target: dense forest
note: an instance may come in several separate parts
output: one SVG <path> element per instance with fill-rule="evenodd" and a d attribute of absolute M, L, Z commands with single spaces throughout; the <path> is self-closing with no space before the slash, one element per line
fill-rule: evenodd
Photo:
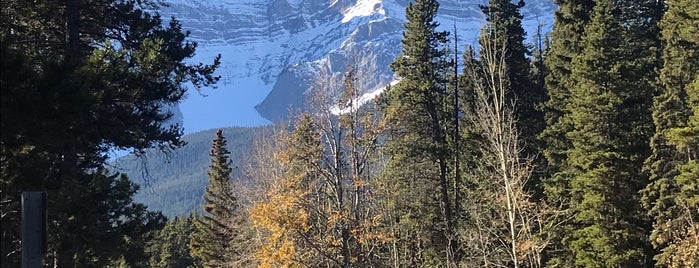
<path fill-rule="evenodd" d="M 364 79 L 373 75 L 364 68 L 350 67 L 345 74 L 320 73 L 306 98 L 308 110 L 287 123 L 271 127 L 273 134 L 250 138 L 253 145 L 245 158 L 235 157 L 224 131 L 212 132 L 202 209 L 170 220 L 132 200 L 139 187 L 122 174 L 107 168 L 109 149 L 128 149 L 143 157 L 151 146 L 167 151 L 183 146 L 181 128 L 167 125 L 167 105 L 179 102 L 187 89 L 182 83 L 204 86 L 215 83 L 216 58 L 211 65 L 183 63 L 196 51 L 175 19 L 164 25 L 149 1 L 101 0 L 86 6 L 79 0 L 8 1 L 2 12 L 2 267 L 17 267 L 20 260 L 20 191 L 37 190 L 49 192 L 48 237 L 44 264 L 59 267 L 569 267 L 699 267 L 699 4 L 694 0 L 558 0 L 552 32 L 527 45 L 521 22 L 523 1 L 491 0 L 481 7 L 486 19 L 476 46 L 458 46 L 457 38 L 439 29 L 435 17 L 439 7 L 438 0 L 415 0 L 407 5 L 401 53 L 390 66 L 399 80 L 368 104 L 358 102 Z"/>

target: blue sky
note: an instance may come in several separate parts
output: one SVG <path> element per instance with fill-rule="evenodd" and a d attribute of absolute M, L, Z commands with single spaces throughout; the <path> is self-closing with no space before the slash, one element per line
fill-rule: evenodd
<path fill-rule="evenodd" d="M 190 90 L 185 99 L 180 106 L 184 119 L 184 130 L 186 134 L 214 128 L 234 126 L 258 126 L 271 123 L 260 116 L 254 108 L 254 106 L 261 102 L 268 93 L 268 89 L 263 85 L 257 85 L 254 80 L 251 81 L 241 81 L 242 83 L 237 85 L 227 84 L 222 84 L 215 88 L 204 88 L 201 94 L 194 90 Z"/>

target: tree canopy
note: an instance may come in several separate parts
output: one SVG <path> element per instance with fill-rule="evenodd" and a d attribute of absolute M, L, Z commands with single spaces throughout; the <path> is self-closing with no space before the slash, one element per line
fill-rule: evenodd
<path fill-rule="evenodd" d="M 119 0 L 17 1 L 5 1 L 0 21 L 2 64 L 2 117 L 1 132 L 3 190 L 2 194 L 3 212 L 2 263 L 12 266 L 18 262 L 19 194 L 23 191 L 31 190 L 48 191 L 49 203 L 58 207 L 79 196 L 65 188 L 85 177 L 102 178 L 117 183 L 120 176 L 107 175 L 101 169 L 107 158 L 106 153 L 115 149 L 140 151 L 149 147 L 174 148 L 181 146 L 182 126 L 170 125 L 167 121 L 172 115 L 169 109 L 180 102 L 191 83 L 195 88 L 214 84 L 219 78 L 213 74 L 219 63 L 217 56 L 211 65 L 185 63 L 195 52 L 197 45 L 186 40 L 187 35 L 175 19 L 165 24 L 155 10 L 159 3 L 148 1 Z M 130 205 L 133 191 L 128 186 L 116 188 L 126 195 L 113 197 L 114 209 Z M 52 240 L 49 249 L 56 251 L 64 243 L 70 243 L 68 238 Z M 67 265 L 79 258 L 61 253 L 56 258 Z M 49 220 L 62 227 L 64 221 L 72 218 L 62 218 L 50 213 Z M 91 254 L 106 255 L 109 248 L 90 248 Z M 89 194 L 82 197 L 86 203 L 93 202 L 97 195 Z M 129 214 L 107 213 L 116 219 Z M 85 193 L 100 192 L 95 188 L 87 188 Z M 86 181 L 86 187 L 99 187 Z M 50 229 L 49 233 L 56 234 L 57 230 Z"/>

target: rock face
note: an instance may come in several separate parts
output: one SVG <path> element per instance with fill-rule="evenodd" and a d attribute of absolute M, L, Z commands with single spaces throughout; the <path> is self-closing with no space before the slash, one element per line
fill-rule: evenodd
<path fill-rule="evenodd" d="M 220 72 L 223 86 L 254 86 L 256 90 L 268 92 L 266 98 L 255 107 L 263 117 L 272 121 L 283 120 L 289 116 L 289 111 L 303 108 L 304 95 L 317 73 L 324 69 L 331 72 L 341 72 L 351 65 L 357 68 L 368 68 L 356 62 L 356 58 L 370 58 L 376 67 L 374 74 L 366 85 L 365 92 L 391 81 L 392 75 L 389 66 L 400 51 L 405 9 L 409 0 L 172 0 L 168 7 L 161 8 L 160 13 L 165 17 L 173 16 L 181 21 L 185 29 L 191 31 L 191 39 L 199 43 L 199 56 L 208 59 L 219 53 L 223 54 Z M 484 18 L 479 6 L 488 0 L 441 0 L 438 19 L 442 30 L 453 31 L 456 27 L 460 46 L 475 43 Z M 551 0 L 528 0 L 523 10 L 525 31 L 535 33 L 538 25 L 543 24 L 545 29 L 550 28 L 555 7 Z"/>

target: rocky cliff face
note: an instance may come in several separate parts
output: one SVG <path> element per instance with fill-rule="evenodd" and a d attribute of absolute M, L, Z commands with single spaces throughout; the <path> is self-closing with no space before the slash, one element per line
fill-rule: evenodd
<path fill-rule="evenodd" d="M 208 61 L 217 53 L 222 53 L 222 66 L 219 73 L 222 77 L 221 87 L 242 87 L 267 94 L 261 102 L 252 104 L 264 118 L 275 121 L 287 118 L 289 111 L 303 108 L 304 94 L 315 75 L 324 68 L 332 72 L 341 72 L 349 65 L 355 65 L 354 59 L 371 56 L 377 68 L 371 82 L 367 83 L 365 91 L 389 82 L 392 77 L 389 66 L 400 50 L 400 43 L 408 0 L 171 0 L 170 6 L 159 10 L 164 17 L 175 16 L 191 34 L 191 38 L 200 44 L 199 55 L 203 61 Z M 474 44 L 484 20 L 478 5 L 487 3 L 487 0 L 441 0 L 438 20 L 443 30 L 457 29 L 460 44 Z M 523 9 L 524 25 L 528 33 L 535 33 L 538 25 L 542 23 L 550 28 L 555 7 L 551 0 L 529 0 Z M 185 110 L 185 120 L 189 119 Z"/>

